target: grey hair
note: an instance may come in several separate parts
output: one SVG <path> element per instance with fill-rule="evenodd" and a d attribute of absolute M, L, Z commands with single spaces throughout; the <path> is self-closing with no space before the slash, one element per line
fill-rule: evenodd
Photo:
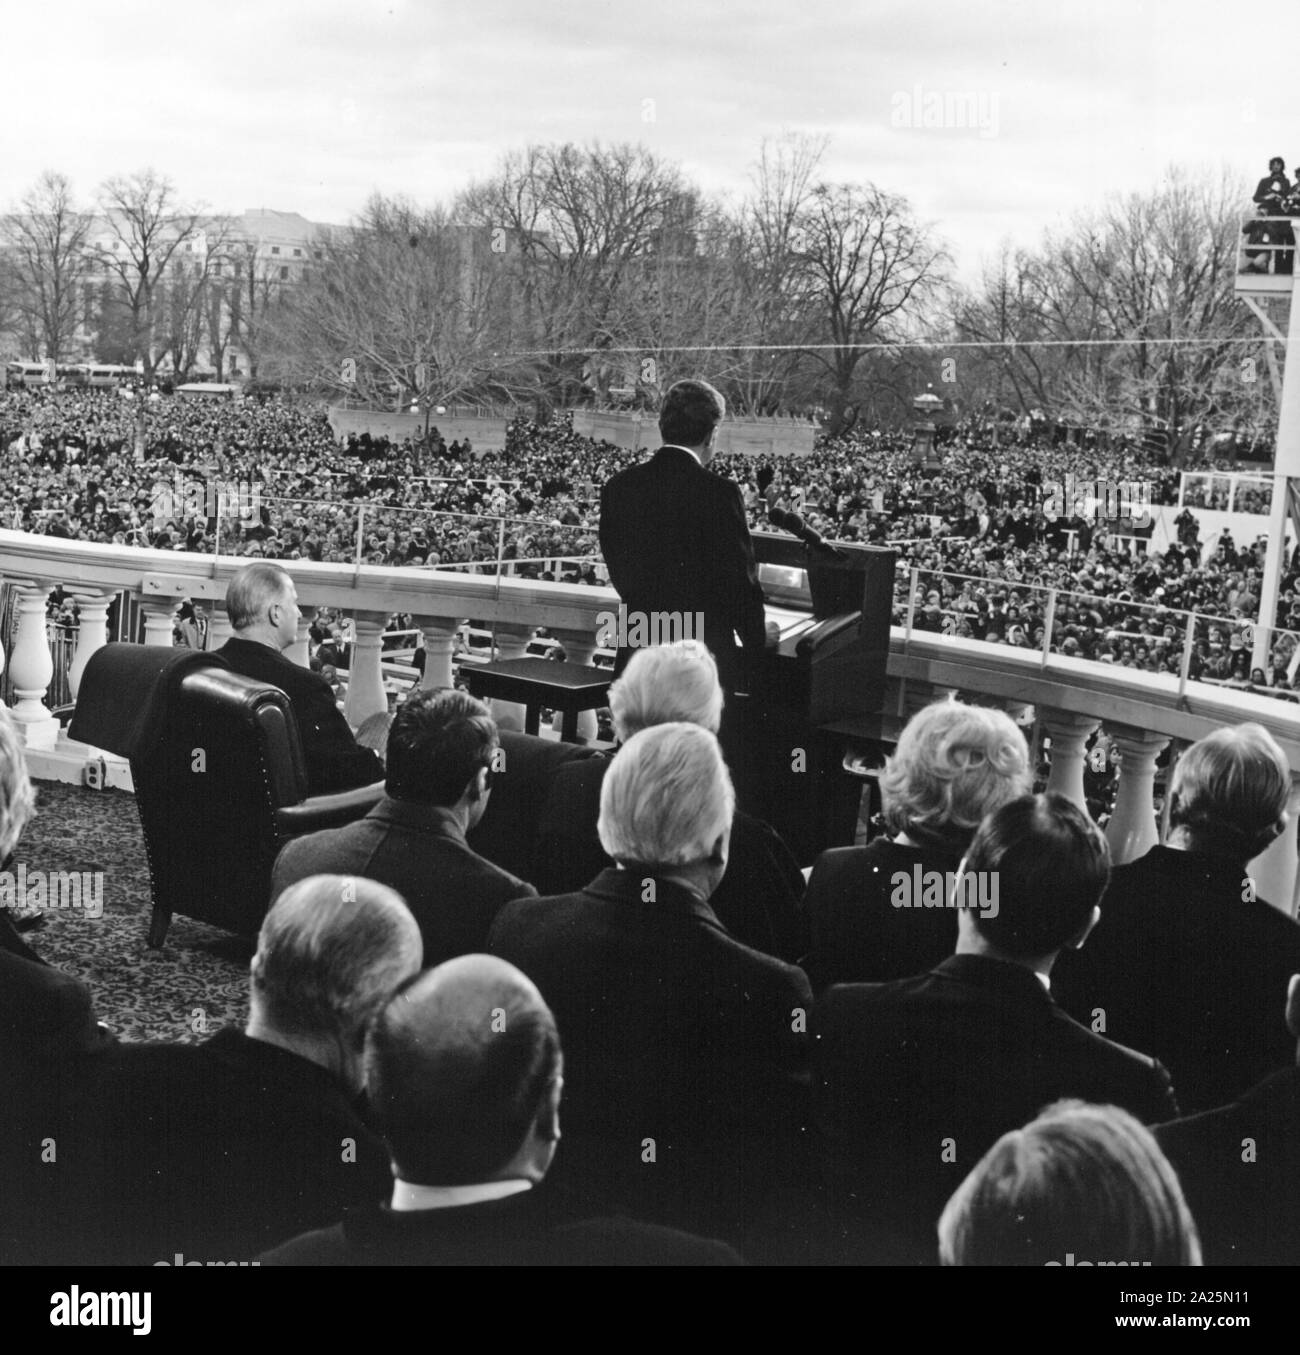
<path fill-rule="evenodd" d="M 653 726 L 636 734 L 617 752 L 602 783 L 598 832 L 603 849 L 616 861 L 661 868 L 691 864 L 708 858 L 719 836 L 730 830 L 735 804 L 734 788 L 715 736 L 695 724 L 676 722 Z"/>
<path fill-rule="evenodd" d="M 642 729 L 669 722 L 694 723 L 716 735 L 720 726 L 724 699 L 713 655 L 700 640 L 678 640 L 671 643 L 638 650 L 610 689 L 609 701 L 616 738 L 622 743 Z"/>

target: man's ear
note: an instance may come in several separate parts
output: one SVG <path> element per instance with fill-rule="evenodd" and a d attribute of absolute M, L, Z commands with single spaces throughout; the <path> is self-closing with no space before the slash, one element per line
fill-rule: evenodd
<path fill-rule="evenodd" d="M 467 788 L 467 793 L 470 803 L 477 803 L 488 793 L 487 776 L 487 767 L 480 767 L 475 773 Z"/>
<path fill-rule="evenodd" d="M 1289 980 L 1286 1004 L 1286 1023 L 1291 1034 L 1300 1040 L 1300 974 L 1293 974 Z"/>
<path fill-rule="evenodd" d="M 537 1125 L 538 1136 L 546 1143 L 557 1143 L 560 1139 L 559 1108 L 562 1096 L 563 1077 L 557 1074 L 547 1089 L 538 1112 Z"/>
<path fill-rule="evenodd" d="M 1099 921 L 1101 916 L 1100 906 L 1094 906 L 1089 919 L 1076 935 L 1063 948 L 1076 950 L 1082 948 L 1088 937 Z"/>

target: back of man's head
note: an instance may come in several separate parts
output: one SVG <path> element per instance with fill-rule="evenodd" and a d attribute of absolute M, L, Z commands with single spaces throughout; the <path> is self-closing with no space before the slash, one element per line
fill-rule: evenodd
<path fill-rule="evenodd" d="M 1194 849 L 1225 856 L 1239 863 L 1247 862 L 1264 850 L 1285 827 L 1291 784 L 1290 768 L 1285 755 L 1264 726 L 1251 722 L 1214 731 L 1188 748 L 1177 762 L 1171 789 L 1171 828 L 1185 830 Z"/>
<path fill-rule="evenodd" d="M 251 968 L 251 994 L 255 1020 L 287 1041 L 340 1039 L 350 1048 L 359 1048 L 366 1027 L 399 986 L 419 971 L 423 948 L 417 923 L 399 894 L 382 884 L 358 877 L 316 875 L 296 883 L 282 893 L 264 918 Z"/>
<path fill-rule="evenodd" d="M 716 735 L 720 725 L 724 699 L 713 655 L 700 640 L 680 640 L 637 650 L 609 691 L 609 702 L 616 736 L 623 742 L 642 729 L 669 722 L 694 723 Z"/>
<path fill-rule="evenodd" d="M 496 725 L 484 703 L 456 689 L 417 690 L 397 710 L 388 731 L 386 749 L 386 793 L 395 799 L 447 807 L 457 804 L 480 769 L 490 769 L 499 739 Z"/>
<path fill-rule="evenodd" d="M 676 721 L 651 727 L 634 735 L 617 753 L 602 783 L 598 832 L 603 849 L 617 863 L 663 869 L 700 863 L 710 856 L 720 835 L 730 834 L 736 796 L 715 735 L 696 725 Z"/>
<path fill-rule="evenodd" d="M 665 443 L 690 448 L 698 447 L 708 442 L 716 426 L 725 415 L 725 400 L 715 388 L 704 381 L 687 379 L 677 382 L 666 391 L 659 415 L 659 429 Z"/>
<path fill-rule="evenodd" d="M 1104 838 L 1087 813 L 1058 792 L 1022 796 L 1000 807 L 981 822 L 965 858 L 964 873 L 981 881 L 977 890 L 966 886 L 966 897 L 996 898 L 998 906 L 969 914 L 983 940 L 1004 957 L 1024 962 L 1053 955 L 1084 935 L 1110 877 L 1110 853 Z"/>
<path fill-rule="evenodd" d="M 267 608 L 284 597 L 291 582 L 290 575 L 281 567 L 272 563 L 259 562 L 245 567 L 236 574 L 228 586 L 226 605 L 231 626 L 236 632 L 244 630 L 264 619 Z"/>
<path fill-rule="evenodd" d="M 981 1159 L 950 1199 L 939 1221 L 940 1254 L 943 1265 L 1043 1265 L 1104 1264 L 1199 1266 L 1199 1237 L 1176 1174 L 1152 1134 L 1129 1113 L 1117 1107 L 1064 1101 L 1047 1108 L 1027 1126 L 1004 1135 Z"/>
<path fill-rule="evenodd" d="M 367 1090 L 379 1126 L 388 1143 L 396 1176 L 409 1184 L 443 1186 L 473 1184 L 499 1178 L 516 1159 L 555 1092 L 562 1064 L 556 1023 L 539 992 L 525 975 L 501 959 L 484 955 L 461 956 L 424 973 L 394 996 L 373 1025 L 367 1043 Z"/>

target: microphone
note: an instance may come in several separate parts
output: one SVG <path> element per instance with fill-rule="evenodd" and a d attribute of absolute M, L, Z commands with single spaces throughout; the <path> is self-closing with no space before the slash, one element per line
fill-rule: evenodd
<path fill-rule="evenodd" d="M 837 559 L 846 559 L 845 555 L 814 529 L 808 526 L 799 514 L 772 507 L 768 512 L 769 521 L 778 528 L 788 532 L 804 543 L 808 548 L 827 554 Z"/>

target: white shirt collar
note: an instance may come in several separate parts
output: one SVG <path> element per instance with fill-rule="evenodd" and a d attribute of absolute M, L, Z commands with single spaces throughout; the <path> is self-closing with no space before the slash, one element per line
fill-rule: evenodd
<path fill-rule="evenodd" d="M 695 450 L 683 446 L 679 444 L 664 444 L 665 448 L 671 447 L 672 448 L 685 451 L 689 454 L 702 466 L 704 466 L 698 454 Z"/>
<path fill-rule="evenodd" d="M 395 1178 L 390 1208 L 395 1212 L 410 1212 L 443 1208 L 455 1208 L 500 1199 L 530 1189 L 533 1183 L 526 1179 L 512 1179 L 465 1185 L 447 1186 L 429 1186 L 409 1183 Z"/>

